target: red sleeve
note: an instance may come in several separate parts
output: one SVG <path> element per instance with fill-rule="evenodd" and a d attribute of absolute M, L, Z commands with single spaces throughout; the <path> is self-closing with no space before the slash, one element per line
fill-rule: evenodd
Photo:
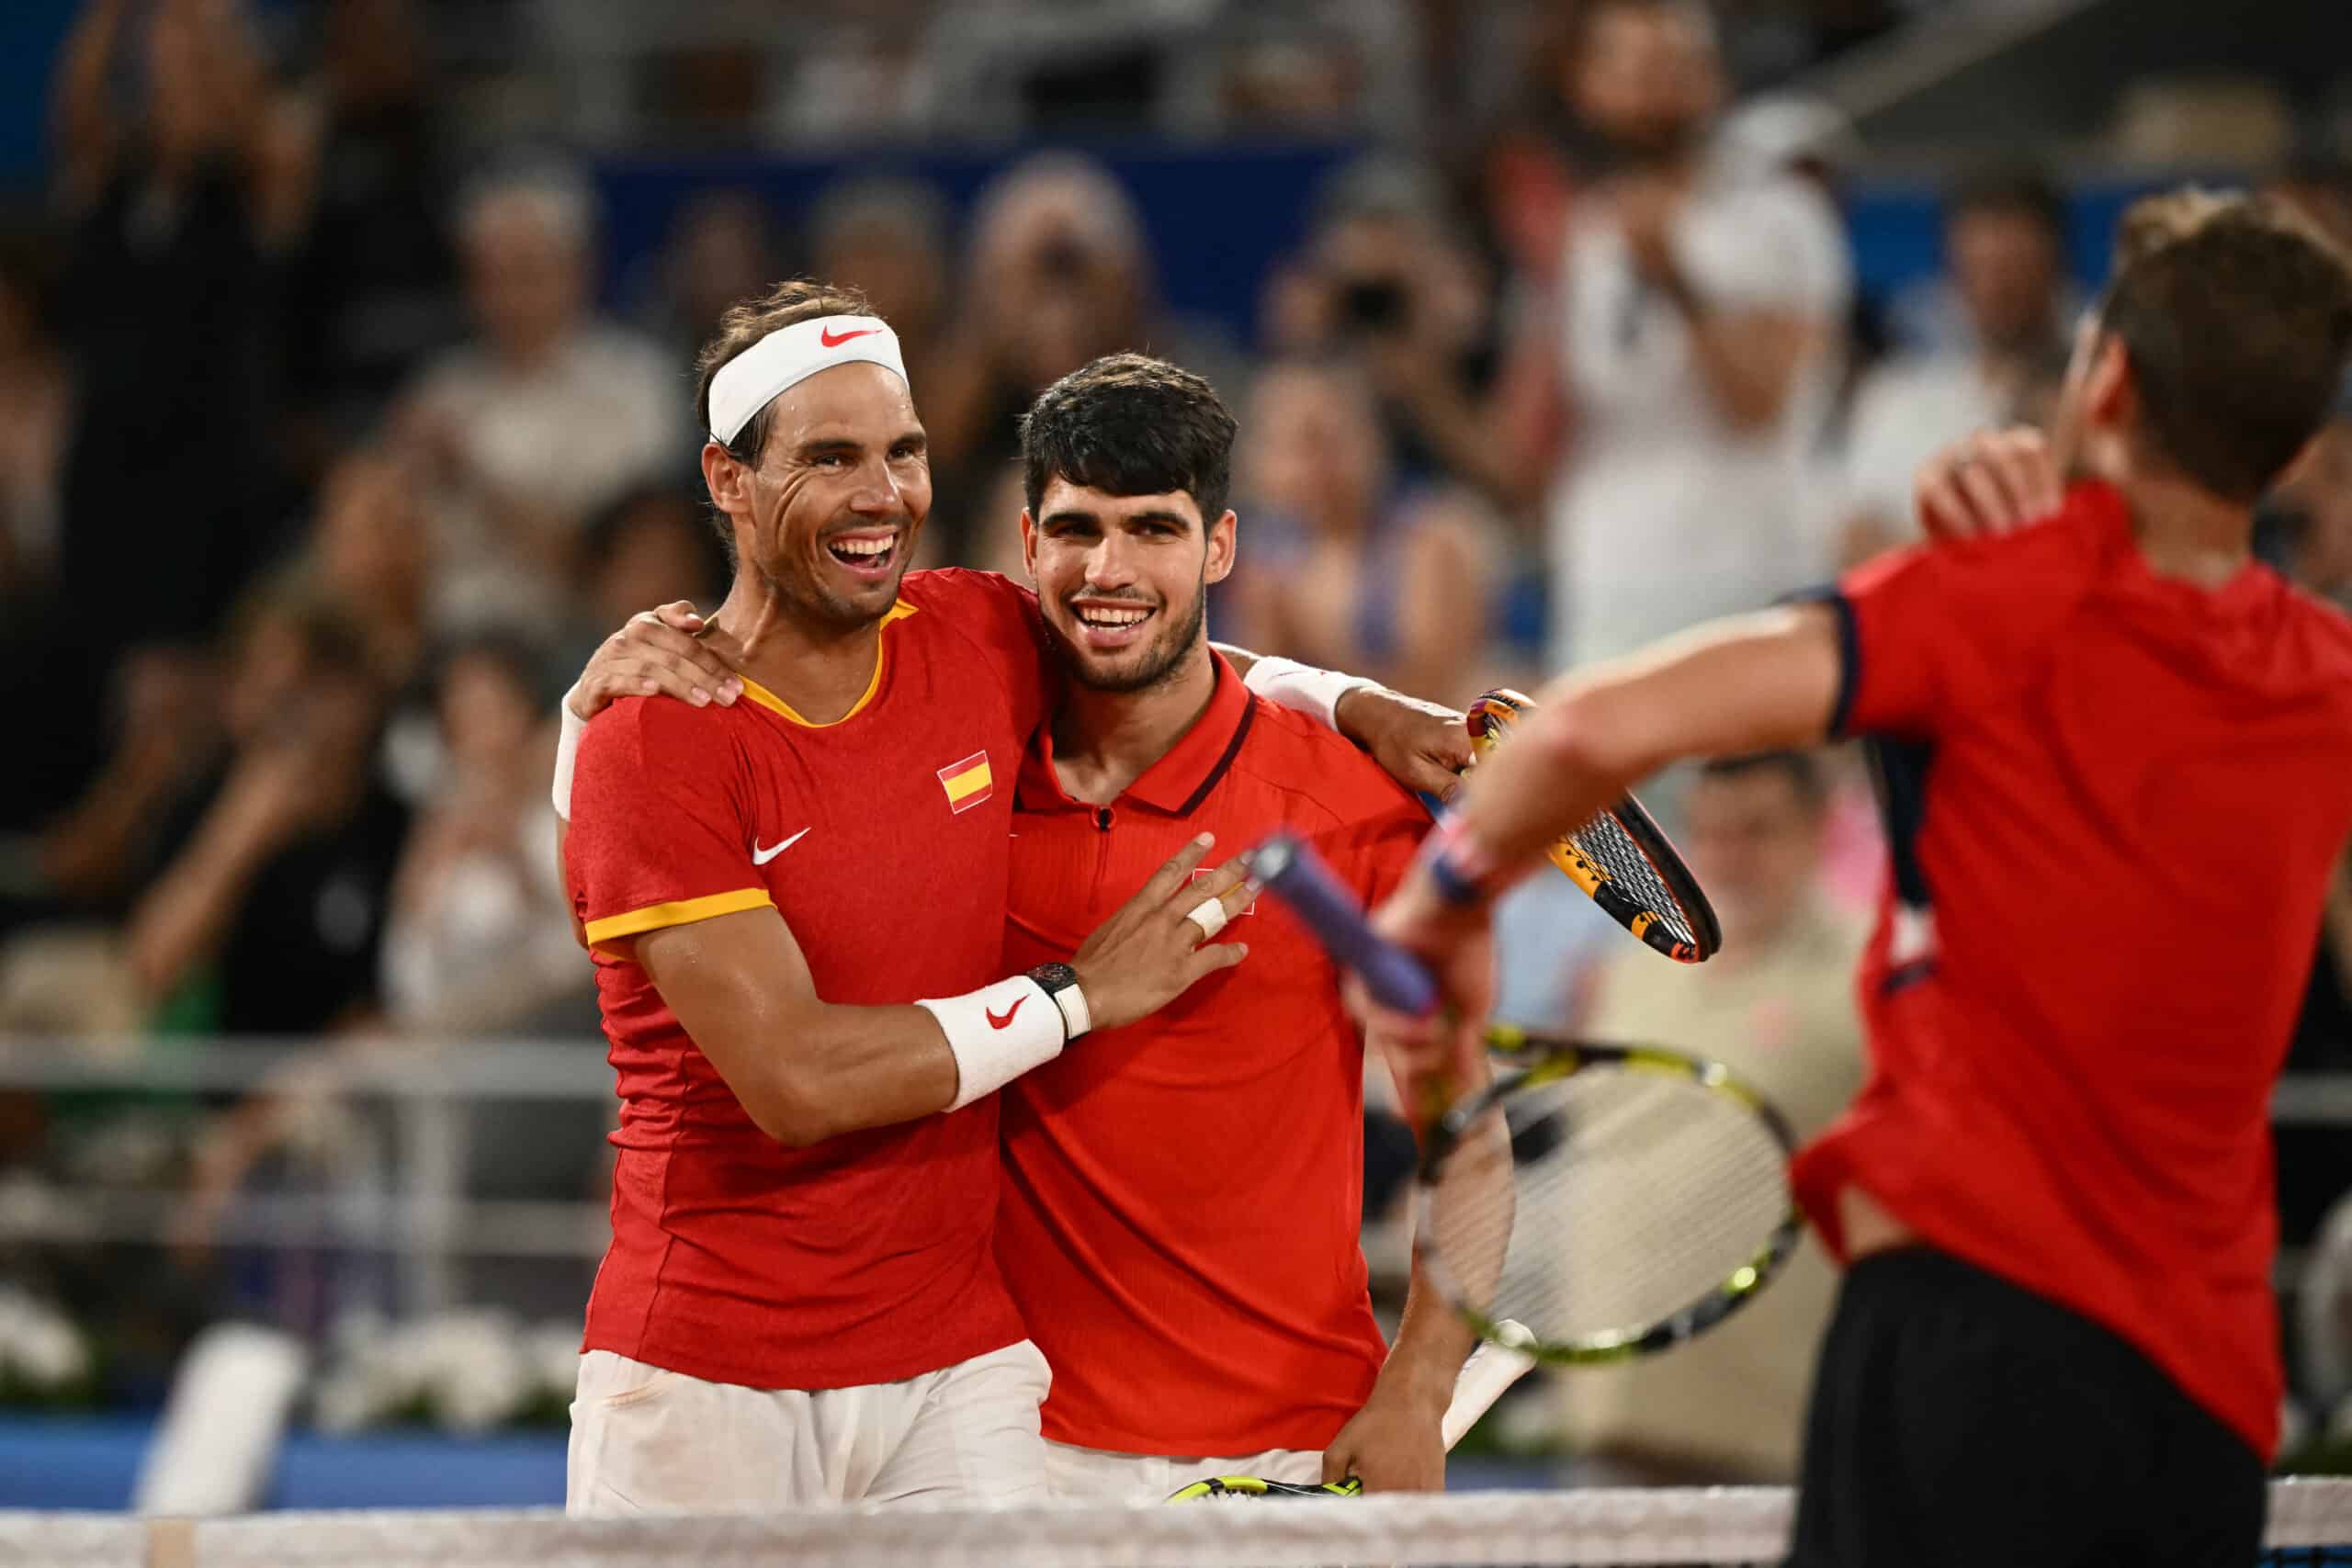
<path fill-rule="evenodd" d="M 1401 881 L 1433 822 L 1419 801 L 1374 767 L 1377 779 L 1362 793 L 1367 813 L 1334 827 L 1317 839 L 1318 849 L 1369 909 L 1385 900 Z M 1406 1103 L 1407 1087 L 1401 1076 L 1401 1063 L 1392 1055 L 1389 1060 L 1390 1080 L 1397 1103 Z M 1359 752 L 1345 760 L 1371 765 Z"/>
<path fill-rule="evenodd" d="M 1054 677 L 1034 592 L 1001 574 L 963 569 L 941 569 L 908 575 L 901 596 L 946 618 L 961 632 L 997 675 L 1010 700 L 1017 734 L 1026 737 L 1044 720 Z"/>
<path fill-rule="evenodd" d="M 1396 888 L 1432 826 L 1431 818 L 1419 803 L 1408 797 L 1403 806 L 1359 827 L 1356 885 L 1369 908 L 1385 900 Z"/>
<path fill-rule="evenodd" d="M 628 954 L 627 939 L 648 931 L 772 905 L 772 899 L 750 860 L 752 829 L 744 773 L 728 728 L 728 716 L 659 697 L 617 702 L 587 727 L 578 753 L 565 856 L 576 910 L 590 945 L 618 957 Z"/>
<path fill-rule="evenodd" d="M 1924 545 L 1875 558 L 1848 572 L 1827 601 L 1838 615 L 1843 672 L 1832 725 L 1833 735 L 1883 734 L 1928 739 L 1954 716 L 2012 699 L 2082 595 L 2104 543 L 2095 519 L 2065 516 L 1995 539 Z"/>
<path fill-rule="evenodd" d="M 1370 770 L 1374 774 L 1359 794 L 1359 808 L 1316 838 L 1318 850 L 1369 908 L 1385 899 L 1399 884 L 1432 824 L 1429 812 L 1416 798 L 1350 747 L 1348 756 L 1339 761 Z"/>

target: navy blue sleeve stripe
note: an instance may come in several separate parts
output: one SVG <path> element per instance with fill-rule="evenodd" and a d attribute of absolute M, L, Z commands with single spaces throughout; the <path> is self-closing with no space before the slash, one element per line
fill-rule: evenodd
<path fill-rule="evenodd" d="M 1917 909 L 1931 906 L 1931 890 L 1918 853 L 1918 840 L 1923 829 L 1928 785 L 1936 751 L 1931 744 L 1871 738 L 1865 744 L 1887 843 L 1894 884 L 1901 903 Z"/>
<path fill-rule="evenodd" d="M 1840 671 L 1827 730 L 1829 739 L 1849 739 L 1849 726 L 1858 684 L 1860 654 L 1856 616 L 1851 602 L 1833 584 L 1791 593 L 1779 602 L 1784 604 L 1819 604 L 1828 606 L 1835 617 Z"/>

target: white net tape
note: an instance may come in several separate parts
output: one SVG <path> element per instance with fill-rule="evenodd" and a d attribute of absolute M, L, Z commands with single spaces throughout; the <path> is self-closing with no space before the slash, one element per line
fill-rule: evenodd
<path fill-rule="evenodd" d="M 802 1568 L 1306 1568 L 1328 1564 L 1586 1565 L 1773 1563 L 1786 1547 L 1792 1497 L 1782 1488 L 1601 1490 L 1167 1506 L 914 1511 L 839 1507 L 763 1518 L 678 1517 L 581 1521 L 550 1511 L 363 1512 L 263 1515 L 193 1523 L 65 1515 L 0 1514 L 0 1564 L 57 1564 L 63 1568 L 720 1568 L 731 1564 Z M 2273 1487 L 2268 1537 L 2273 1549 L 2337 1548 L 2323 1555 L 2284 1555 L 2284 1562 L 2352 1563 L 2352 1481 L 2280 1483 Z"/>
<path fill-rule="evenodd" d="M 121 1516 L 0 1512 L 0 1564 L 40 1564 L 46 1568 L 141 1568 L 146 1561 L 148 1527 L 144 1521 Z"/>

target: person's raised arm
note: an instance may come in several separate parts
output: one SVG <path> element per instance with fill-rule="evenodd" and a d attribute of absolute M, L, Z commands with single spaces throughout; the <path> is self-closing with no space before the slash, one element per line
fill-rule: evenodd
<path fill-rule="evenodd" d="M 1469 958 L 1486 938 L 1491 898 L 1542 859 L 1547 846 L 1607 807 L 1648 773 L 1681 759 L 1811 745 L 1832 732 L 1847 671 L 1838 610 L 1811 604 L 1714 622 L 1637 654 L 1555 678 L 1510 740 L 1472 772 L 1462 807 L 1434 835 L 1396 891 L 1374 915 L 1375 928 L 1428 962 L 1453 1011 L 1438 1022 L 1391 1018 L 1375 1021 L 1381 1032 L 1407 1047 L 1441 1048 L 1458 1078 L 1472 1079 L 1485 1058 L 1476 1030 L 1492 995 L 1477 982 L 1485 968 Z"/>
<path fill-rule="evenodd" d="M 1804 604 L 1720 620 L 1634 655 L 1561 676 L 1546 685 L 1510 744 L 1483 764 L 1459 814 L 1460 829 L 1502 867 L 1513 872 L 1534 865 L 1553 840 L 1588 820 L 1648 774 L 1683 759 L 1813 745 L 1827 738 L 1843 671 L 1836 615 L 1827 605 Z M 1408 888 L 1428 875 L 1423 866 L 1407 878 Z"/>
<path fill-rule="evenodd" d="M 1453 1010 L 1448 1028 L 1457 1067 L 1474 1052 L 1482 1002 L 1476 972 L 1457 960 L 1484 929 L 1493 896 L 1542 858 L 1544 849 L 1657 770 L 1684 759 L 1803 747 L 1849 733 L 1932 742 L 1972 710 L 2012 704 L 2046 662 L 2114 546 L 2118 527 L 2095 502 L 2083 513 L 1996 537 L 1947 542 L 1894 553 L 1847 573 L 1828 599 L 1713 622 L 1624 658 L 1556 677 L 1507 745 L 1472 772 L 1464 805 L 1430 839 L 1400 887 L 1374 917 L 1378 929 L 1427 959 Z M 1387 1032 L 1426 1043 L 1438 1031 L 1425 1021 L 1386 1019 Z"/>

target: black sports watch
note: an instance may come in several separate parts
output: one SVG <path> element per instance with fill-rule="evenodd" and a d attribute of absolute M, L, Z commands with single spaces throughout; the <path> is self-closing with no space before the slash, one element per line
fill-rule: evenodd
<path fill-rule="evenodd" d="M 1065 1025 L 1065 1045 L 1088 1032 L 1091 1027 L 1091 1019 L 1077 971 L 1068 964 L 1056 962 L 1039 964 L 1027 971 L 1027 976 L 1039 985 L 1053 1000 L 1060 1012 Z"/>

